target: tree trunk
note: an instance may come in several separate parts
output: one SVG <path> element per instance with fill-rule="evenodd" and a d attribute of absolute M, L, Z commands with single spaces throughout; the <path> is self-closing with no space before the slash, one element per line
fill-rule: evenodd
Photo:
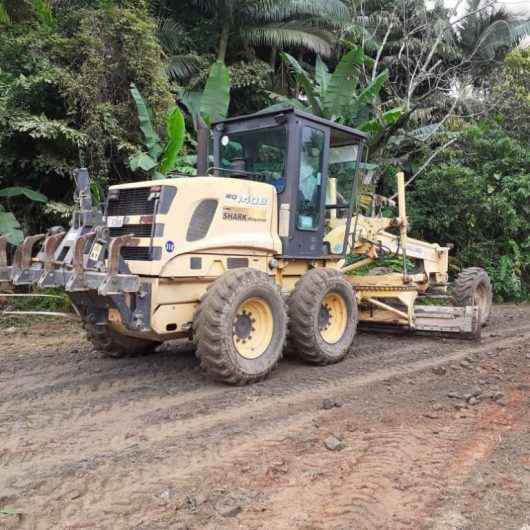
<path fill-rule="evenodd" d="M 273 46 L 271 49 L 270 60 L 270 65 L 273 70 L 275 70 L 278 51 L 278 50 L 276 46 Z"/>
<path fill-rule="evenodd" d="M 225 63 L 230 33 L 231 25 L 228 19 L 223 24 L 219 41 L 219 46 L 217 58 L 221 62 Z"/>

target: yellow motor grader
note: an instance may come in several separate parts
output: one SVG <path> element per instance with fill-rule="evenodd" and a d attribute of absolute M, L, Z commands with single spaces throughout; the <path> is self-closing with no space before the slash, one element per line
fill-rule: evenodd
<path fill-rule="evenodd" d="M 366 137 L 362 132 L 292 109 L 227 119 L 212 125 L 213 151 L 210 155 L 203 135 L 199 147 L 198 173 L 204 175 L 111 186 L 103 207 L 93 207 L 87 170 L 76 171 L 76 209 L 68 232 L 56 226 L 44 234 L 26 237 L 8 265 L 5 237 L 0 237 L 0 280 L 14 284 L 64 288 L 77 310 L 95 347 L 113 356 L 145 352 L 168 340 L 186 337 L 194 341 L 202 367 L 217 380 L 235 384 L 256 382 L 271 374 L 286 349 L 306 362 L 321 365 L 339 362 L 353 349 L 358 324 L 369 329 L 396 329 L 477 338 L 490 313 L 492 297 L 489 276 L 480 268 L 465 269 L 457 278 L 450 297 L 448 290 L 448 248 L 408 238 L 404 176 L 398 174 L 398 211 L 394 217 L 382 216 L 381 205 L 392 206 L 392 202 L 374 194 L 363 195 L 362 159 Z M 402 264 L 397 272 L 376 266 L 381 257 L 391 257 Z M 450 301 L 443 307 L 420 303 L 425 295 Z"/>

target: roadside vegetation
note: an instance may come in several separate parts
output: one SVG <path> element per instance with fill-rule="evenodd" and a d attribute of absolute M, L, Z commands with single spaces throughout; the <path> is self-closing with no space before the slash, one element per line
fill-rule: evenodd
<path fill-rule="evenodd" d="M 8 234 L 12 243 L 18 243 L 25 233 L 64 223 L 72 203 L 72 168 L 88 166 L 99 195 L 111 183 L 194 173 L 197 132 L 219 118 L 260 111 L 275 105 L 292 105 L 370 133 L 366 170 L 372 173 L 372 189 L 384 195 L 393 195 L 396 171 L 407 172 L 413 235 L 440 243 L 455 243 L 452 272 L 472 264 L 484 266 L 492 276 L 497 300 L 524 300 L 530 296 L 530 61 L 528 13 L 511 13 L 496 1 L 468 0 L 464 11 L 454 12 L 442 3 L 417 0 L 137 0 L 0 0 L 0 233 Z"/>

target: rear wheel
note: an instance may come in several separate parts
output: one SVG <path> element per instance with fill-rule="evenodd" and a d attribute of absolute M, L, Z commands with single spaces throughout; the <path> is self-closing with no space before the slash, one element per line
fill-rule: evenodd
<path fill-rule="evenodd" d="M 159 344 L 158 342 L 150 341 L 127 336 L 120 334 L 107 326 L 97 326 L 93 324 L 86 324 L 85 327 L 88 339 L 93 345 L 96 350 L 102 352 L 105 356 L 117 359 L 125 357 L 146 354 L 152 352 Z"/>
<path fill-rule="evenodd" d="M 456 305 L 462 307 L 475 305 L 479 307 L 481 325 L 485 326 L 490 318 L 493 296 L 491 282 L 488 274 L 484 269 L 476 267 L 471 267 L 463 270 L 456 279 L 454 285 L 453 297 Z"/>
<path fill-rule="evenodd" d="M 333 269 L 313 269 L 305 274 L 297 283 L 288 303 L 289 311 L 289 349 L 290 353 L 309 363 L 323 365 L 339 362 L 349 353 L 356 333 L 357 323 L 357 307 L 355 295 L 351 285 L 340 271 Z"/>
<path fill-rule="evenodd" d="M 197 354 L 202 366 L 214 379 L 231 384 L 245 384 L 259 381 L 267 377 L 277 365 L 281 357 L 286 335 L 287 321 L 286 309 L 278 288 L 265 273 L 247 268 L 227 272 L 216 281 L 207 292 L 196 315 L 194 329 Z"/>

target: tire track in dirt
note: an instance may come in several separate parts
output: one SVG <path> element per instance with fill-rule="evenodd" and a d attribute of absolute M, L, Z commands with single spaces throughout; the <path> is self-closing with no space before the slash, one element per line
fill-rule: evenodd
<path fill-rule="evenodd" d="M 156 394 L 157 387 L 152 388 L 150 394 L 154 394 L 154 398 L 146 398 L 146 392 L 137 392 L 134 386 L 128 392 L 117 397 L 112 390 L 106 395 L 101 396 L 99 391 L 96 399 L 87 399 L 85 392 L 76 392 L 77 401 L 73 402 L 71 397 L 57 401 L 51 411 L 41 406 L 36 414 L 34 403 L 29 402 L 26 411 L 17 402 L 16 409 L 8 409 L 0 414 L 4 426 L 2 430 L 8 430 L 9 419 L 16 423 L 29 423 L 32 428 L 40 428 L 39 440 L 46 445 L 46 437 L 54 444 L 57 430 L 62 430 L 62 440 L 75 439 L 79 437 L 78 432 L 97 424 L 100 431 L 118 422 L 125 425 L 133 431 L 145 425 L 153 425 L 185 420 L 189 418 L 203 416 L 229 408 L 232 402 L 247 398 L 249 393 L 254 394 L 250 399 L 261 400 L 271 397 L 285 396 L 309 386 L 313 387 L 317 384 L 340 385 L 344 380 L 348 384 L 349 378 L 354 374 L 358 360 L 352 358 L 348 371 L 344 365 L 339 365 L 322 369 L 322 374 L 316 382 L 313 376 L 315 370 L 301 368 L 294 363 L 277 378 L 262 385 L 248 388 L 232 388 L 216 385 L 208 387 L 193 385 L 193 390 L 188 391 L 180 388 L 178 394 L 161 397 Z M 396 357 L 401 362 L 408 360 L 403 357 L 405 353 L 415 356 L 418 352 L 396 349 L 391 355 L 383 353 L 373 357 L 372 362 L 381 364 L 381 356 L 387 364 L 393 365 Z M 286 385 L 285 377 L 297 376 L 297 386 Z M 486 344 L 489 348 L 499 342 L 499 338 Z M 29 455 L 23 450 L 18 457 L 27 459 Z M 300 373 L 305 371 L 310 378 L 300 378 Z M 363 373 L 369 372 L 370 366 L 363 366 Z M 506 330 L 509 334 L 514 330 Z M 469 343 L 463 343 L 469 348 Z M 6 442 L 7 449 L 10 443 Z"/>
<path fill-rule="evenodd" d="M 20 408 L 21 419 L 5 426 L 5 437 L 16 452 L 7 456 L 10 476 L 0 476 L 0 494 L 34 507 L 35 516 L 29 524 L 32 528 L 58 527 L 71 520 L 100 528 L 167 528 L 168 507 L 152 496 L 171 485 L 189 493 L 206 487 L 219 488 L 221 477 L 241 483 L 246 462 L 256 462 L 257 468 L 248 472 L 248 489 L 259 503 L 261 489 L 267 491 L 267 505 L 278 506 L 278 510 L 268 516 L 257 509 L 244 510 L 248 528 L 266 528 L 271 515 L 282 521 L 294 501 L 294 519 L 274 528 L 364 528 L 363 524 L 381 525 L 396 520 L 395 528 L 411 528 L 415 505 L 430 495 L 435 499 L 441 483 L 439 466 L 447 465 L 449 451 L 462 435 L 463 424 L 460 430 L 446 430 L 447 417 L 428 421 L 428 425 L 390 426 L 373 434 L 346 433 L 349 448 L 340 453 L 321 452 L 326 430 L 309 431 L 323 397 L 342 398 L 350 412 L 360 395 L 368 396 L 381 382 L 412 376 L 437 365 L 455 362 L 449 356 L 466 356 L 528 343 L 528 325 L 499 329 L 495 336 L 479 345 L 458 341 L 436 342 L 431 339 L 372 337 L 361 336 L 358 353 L 339 366 L 312 369 L 293 362 L 283 363 L 273 378 L 258 386 L 234 389 L 212 384 L 194 369 L 195 361 L 186 358 L 182 372 L 165 377 L 174 362 L 164 353 L 154 369 L 150 369 L 151 359 L 130 360 L 122 373 L 108 361 L 93 357 L 79 365 L 79 356 L 67 356 L 68 367 L 59 365 L 33 380 L 33 384 L 55 384 L 60 371 L 59 385 L 73 377 L 79 378 L 67 391 L 49 392 L 39 399 L 38 389 L 31 401 L 24 402 L 24 391 L 12 402 L 6 400 L 0 408 L 15 416 Z M 234 528 L 240 525 L 199 510 L 191 514 L 194 528 Z M 284 454 L 290 469 L 298 470 L 298 485 L 271 468 L 270 454 Z M 407 471 L 430 466 L 427 487 L 407 482 Z M 91 362 L 101 365 L 88 378 L 104 377 L 107 381 L 93 389 L 83 380 Z M 393 402 L 379 385 L 377 417 Z M 325 462 L 323 481 L 310 479 L 316 459 Z M 69 400 L 76 408 L 68 413 Z M 45 442 L 56 433 L 49 446 Z M 296 492 L 297 500 L 287 492 Z M 433 442 L 432 432 L 439 433 Z"/>
<path fill-rule="evenodd" d="M 47 415 L 57 411 L 63 415 L 66 401 L 74 409 L 63 419 L 70 420 L 89 411 L 100 410 L 107 412 L 109 407 L 115 406 L 120 409 L 120 414 L 124 414 L 129 404 L 142 401 L 143 408 L 149 412 L 149 401 L 159 409 L 163 409 L 176 395 L 189 393 L 189 400 L 200 399 L 205 395 L 205 385 L 209 387 L 206 394 L 210 393 L 214 397 L 223 392 L 219 387 L 198 373 L 198 365 L 194 359 L 189 358 L 178 362 L 181 369 L 171 373 L 169 378 L 165 374 L 168 363 L 147 360 L 135 369 L 135 373 L 124 373 L 122 367 L 113 367 L 105 373 L 98 372 L 90 376 L 72 380 L 61 380 L 38 387 L 11 393 L 8 398 L 3 400 L 0 392 L 0 414 L 3 409 L 9 416 L 9 408 L 15 405 L 18 416 L 24 415 L 24 410 L 34 412 L 36 403 L 39 403 L 39 415 L 45 422 L 49 422 Z M 256 396 L 262 398 L 266 394 L 275 395 L 279 392 L 290 392 L 289 387 L 285 385 L 285 378 L 293 377 L 297 379 L 297 384 L 325 383 L 330 379 L 338 380 L 349 377 L 358 371 L 359 360 L 365 357 L 370 357 L 368 363 L 379 364 L 383 361 L 392 364 L 397 357 L 402 358 L 405 354 L 414 355 L 425 353 L 425 344 L 415 342 L 413 345 L 407 344 L 402 348 L 395 348 L 390 352 L 374 353 L 373 345 L 365 349 L 361 349 L 352 357 L 336 367 L 318 368 L 322 372 L 318 376 L 314 368 L 301 365 L 295 362 L 285 363 L 275 377 L 261 386 Z M 502 336 L 517 333 L 527 328 L 516 327 L 504 330 Z M 456 346 L 469 346 L 469 342 L 456 342 Z M 484 341 L 483 345 L 488 348 L 492 341 Z M 230 391 L 227 387 L 220 387 L 229 395 Z M 153 369 L 153 365 L 162 365 L 161 369 Z M 74 406 L 77 401 L 82 404 L 79 408 Z M 183 402 L 179 398 L 176 404 L 180 406 Z M 366 372 L 369 364 L 360 369 Z M 83 387 L 88 387 L 91 393 L 87 393 Z"/>
<path fill-rule="evenodd" d="M 331 392 L 340 397 L 349 398 L 361 387 L 408 375 L 461 359 L 470 354 L 484 350 L 483 346 L 462 349 L 436 359 L 425 359 L 402 366 L 382 369 L 350 380 L 332 381 L 311 389 L 297 388 L 293 396 L 289 394 L 269 400 L 261 400 L 226 409 L 216 410 L 204 416 L 192 416 L 177 423 L 172 421 L 162 427 L 158 424 L 143 426 L 142 435 L 150 442 L 141 449 L 124 438 L 112 440 L 112 447 L 102 445 L 110 441 L 103 435 L 99 444 L 95 444 L 94 433 L 87 435 L 87 445 L 79 445 L 74 431 L 71 438 L 76 443 L 64 453 L 64 444 L 69 440 L 68 436 L 53 447 L 46 448 L 47 456 L 39 461 L 40 472 L 35 476 L 34 463 L 21 461 L 17 456 L 4 458 L 3 466 L 6 472 L 6 482 L 14 486 L 30 485 L 34 480 L 48 480 L 59 470 L 61 475 L 74 473 L 87 467 L 96 468 L 111 461 L 115 465 L 130 465 L 142 459 L 149 460 L 152 456 L 180 450 L 187 454 L 198 451 L 186 468 L 198 472 L 208 464 L 201 453 L 210 441 L 224 437 L 216 452 L 231 454 L 230 442 L 236 437 L 239 441 L 265 437 L 272 432 L 290 430 L 298 424 L 305 424 L 313 414 L 314 406 Z M 494 340 L 489 347 L 505 347 L 529 339 L 530 332 L 520 337 Z M 131 427 L 128 419 L 125 425 L 118 425 L 117 432 L 122 435 Z M 70 458 L 70 454 L 83 454 L 83 460 Z M 55 449 L 56 454 L 50 453 L 50 449 Z"/>

